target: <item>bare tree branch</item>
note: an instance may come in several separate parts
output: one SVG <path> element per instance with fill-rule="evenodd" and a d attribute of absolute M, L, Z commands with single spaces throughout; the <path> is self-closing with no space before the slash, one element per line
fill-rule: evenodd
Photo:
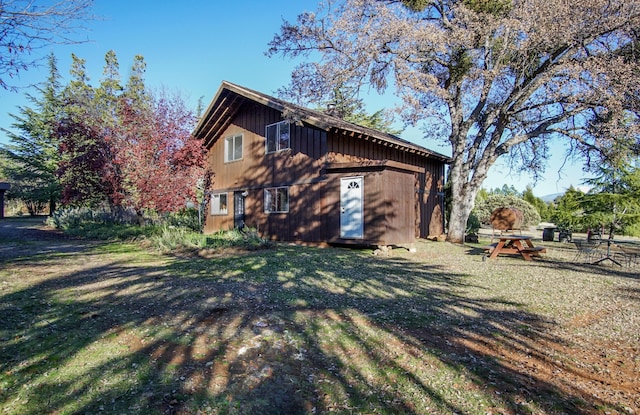
<path fill-rule="evenodd" d="M 640 24 L 640 0 L 527 0 L 519 1 L 485 0 L 481 1 L 451 0 L 325 0 L 326 7 L 315 13 L 302 14 L 295 25 L 288 25 L 270 43 L 269 55 L 304 56 L 311 58 L 295 71 L 290 87 L 308 97 L 331 91 L 336 82 L 358 88 L 368 85 L 382 92 L 392 85 L 403 102 L 398 110 L 408 122 L 422 121 L 431 136 L 450 144 L 452 160 L 449 176 L 454 200 L 448 240 L 460 242 L 476 194 L 494 162 L 505 155 L 518 156 L 521 164 L 537 175 L 543 168 L 552 140 L 560 138 L 574 140 L 576 150 L 593 151 L 627 135 L 640 137 L 639 90 L 638 28 Z"/>
<path fill-rule="evenodd" d="M 72 36 L 78 32 L 84 30 L 83 23 L 93 18 L 89 13 L 94 0 L 69 0 L 50 3 L 33 0 L 0 0 L 0 87 L 7 89 L 15 89 L 15 80 L 20 73 L 38 64 L 46 56 L 38 54 L 39 50 L 54 44 L 70 44 L 86 42 L 86 39 L 77 39 Z"/>

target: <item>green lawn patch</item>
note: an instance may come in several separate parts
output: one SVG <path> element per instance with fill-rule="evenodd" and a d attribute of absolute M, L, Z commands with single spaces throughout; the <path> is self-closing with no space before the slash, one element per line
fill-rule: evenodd
<path fill-rule="evenodd" d="M 18 237 L 0 240 L 0 413 L 21 414 L 327 414 L 597 414 L 630 414 L 637 410 L 639 317 L 637 275 L 632 269 L 578 265 L 552 250 L 543 258 L 530 263 L 514 257 L 483 262 L 482 254 L 469 247 L 420 241 L 414 254 L 397 248 L 388 256 L 376 257 L 368 250 L 322 249 L 270 243 L 269 249 L 222 251 L 216 255 L 164 255 L 137 240 L 89 240 L 64 237 L 32 238 L 44 230 L 35 225 L 26 227 Z M 29 240 L 30 256 L 16 247 L 20 238 Z"/>

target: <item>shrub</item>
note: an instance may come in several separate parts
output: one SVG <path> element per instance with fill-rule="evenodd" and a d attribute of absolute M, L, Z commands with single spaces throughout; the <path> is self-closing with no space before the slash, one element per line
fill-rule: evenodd
<path fill-rule="evenodd" d="M 222 231 L 212 235 L 203 235 L 200 231 L 200 223 L 197 209 L 185 209 L 177 213 L 161 216 L 154 215 L 153 212 L 147 212 L 145 222 L 151 225 L 139 226 L 139 218 L 133 210 L 101 208 L 97 209 L 83 208 L 66 208 L 59 210 L 47 220 L 48 225 L 64 230 L 66 234 L 89 238 L 107 240 L 145 240 L 144 244 L 164 253 L 179 251 L 209 248 L 216 249 L 233 247 L 243 249 L 258 249 L 268 247 L 271 243 L 260 236 L 256 229 L 248 227 L 226 231 Z"/>
<path fill-rule="evenodd" d="M 197 209 L 189 208 L 185 208 L 177 212 L 166 215 L 163 222 L 169 226 L 182 227 L 190 229 L 190 230 L 200 232 L 202 229 L 199 213 Z"/>
<path fill-rule="evenodd" d="M 77 207 L 70 207 L 56 210 L 47 220 L 47 224 L 56 228 L 66 230 L 70 228 L 77 227 L 81 224 L 91 223 L 100 224 L 107 224 L 111 225 L 115 224 L 130 225 L 138 223 L 138 216 L 133 210 L 122 208 L 113 208 L 103 207 L 99 208 Z"/>
<path fill-rule="evenodd" d="M 496 209 L 501 207 L 518 209 L 523 213 L 524 221 L 523 226 L 527 227 L 537 225 L 541 220 L 540 215 L 535 207 L 519 197 L 509 195 L 491 194 L 484 200 L 477 203 L 472 212 L 483 224 L 490 224 L 491 213 Z"/>
<path fill-rule="evenodd" d="M 258 249 L 270 246 L 270 242 L 266 239 L 260 236 L 258 230 L 254 228 L 245 227 L 241 229 L 236 228 L 228 231 L 220 231 L 211 235 L 207 235 L 206 242 L 207 247 L 214 248 L 241 247 L 245 249 Z"/>
<path fill-rule="evenodd" d="M 467 234 L 476 234 L 480 228 L 481 224 L 480 220 L 477 215 L 474 208 L 474 211 L 471 212 L 467 221 Z"/>
<path fill-rule="evenodd" d="M 262 249 L 270 246 L 270 241 L 260 237 L 257 230 L 246 227 L 242 229 L 234 229 L 226 231 L 220 231 L 211 235 L 204 235 L 184 227 L 176 227 L 166 224 L 161 226 L 159 231 L 147 238 L 147 242 L 152 248 L 164 253 L 187 250 L 187 251 L 207 248 L 212 249 L 236 248 L 249 250 Z"/>

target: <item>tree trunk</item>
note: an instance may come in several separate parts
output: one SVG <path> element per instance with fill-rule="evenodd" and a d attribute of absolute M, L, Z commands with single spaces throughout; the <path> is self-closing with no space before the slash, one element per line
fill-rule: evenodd
<path fill-rule="evenodd" d="M 447 241 L 449 242 L 461 244 L 464 242 L 467 221 L 470 213 L 473 208 L 473 204 L 468 202 L 466 197 L 454 193 L 452 196 L 452 201 L 447 236 Z"/>
<path fill-rule="evenodd" d="M 135 209 L 136 214 L 139 227 L 140 226 L 145 226 L 145 221 L 143 211 L 140 209 Z"/>
<path fill-rule="evenodd" d="M 464 239 L 466 231 L 467 221 L 475 203 L 475 197 L 481 186 L 482 180 L 473 179 L 469 181 L 464 179 L 470 176 L 470 172 L 462 164 L 460 158 L 452 160 L 449 178 L 451 189 L 451 210 L 448 224 L 447 241 L 450 242 L 460 244 L 464 243 Z"/>

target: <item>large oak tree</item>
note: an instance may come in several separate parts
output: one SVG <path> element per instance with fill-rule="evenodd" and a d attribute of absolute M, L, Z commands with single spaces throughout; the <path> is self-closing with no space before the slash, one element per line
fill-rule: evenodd
<path fill-rule="evenodd" d="M 296 22 L 285 22 L 270 43 L 269 54 L 308 58 L 294 70 L 289 88 L 309 103 L 330 96 L 335 86 L 372 87 L 382 93 L 391 87 L 402 103 L 400 110 L 407 123 L 422 123 L 427 136 L 450 143 L 452 159 L 449 174 L 453 200 L 448 230 L 448 241 L 463 241 L 466 222 L 476 196 L 491 167 L 498 158 L 510 156 L 535 175 L 543 170 L 554 140 L 564 138 L 571 140 L 573 148 L 589 150 L 610 147 L 610 141 L 621 135 L 638 139 L 638 114 L 626 111 L 636 105 L 639 88 L 638 33 L 640 26 L 640 0 L 327 0 L 316 13 L 306 12 L 299 15 Z"/>

